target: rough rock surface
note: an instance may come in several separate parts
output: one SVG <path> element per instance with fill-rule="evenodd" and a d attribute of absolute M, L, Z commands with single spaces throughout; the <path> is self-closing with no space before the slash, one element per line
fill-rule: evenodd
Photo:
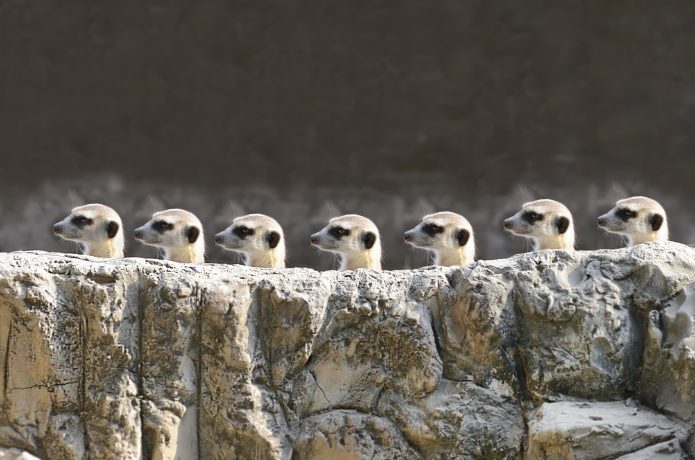
<path fill-rule="evenodd" d="M 613 458 L 621 454 L 634 452 L 666 440 L 686 441 L 688 433 L 683 425 L 657 413 L 639 408 L 636 404 L 618 402 L 584 402 L 560 401 L 559 402 L 545 403 L 531 416 L 529 423 L 529 444 L 528 453 L 532 459 L 545 459 L 574 458 L 578 459 Z"/>
<path fill-rule="evenodd" d="M 621 250 L 585 252 L 545 251 L 460 267 L 388 272 L 318 272 L 307 269 L 269 270 L 219 265 L 188 265 L 141 259 L 107 261 L 81 256 L 32 252 L 0 254 L 0 444 L 6 459 L 30 454 L 46 459 L 98 459 L 435 458 L 504 459 L 695 458 L 695 250 L 675 243 L 654 243 Z"/>
<path fill-rule="evenodd" d="M 6 449 L 4 448 L 0 448 L 0 460 L 35 460 L 38 458 L 24 451 L 13 448 Z"/>

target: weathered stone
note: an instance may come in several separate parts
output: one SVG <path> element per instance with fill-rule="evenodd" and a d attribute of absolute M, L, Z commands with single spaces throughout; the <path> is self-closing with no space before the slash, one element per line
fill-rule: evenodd
<path fill-rule="evenodd" d="M 525 437 L 525 426 L 522 410 L 509 395 L 501 394 L 499 389 L 492 390 L 479 387 L 473 383 L 442 380 L 435 391 L 423 398 L 413 402 L 393 393 L 387 393 L 381 399 L 377 411 L 392 419 L 408 441 L 413 446 L 426 458 L 472 458 L 501 459 L 520 457 L 522 443 Z"/>
<path fill-rule="evenodd" d="M 349 408 L 369 413 L 383 390 L 393 390 L 412 399 L 420 398 L 434 390 L 442 373 L 442 364 L 437 352 L 429 311 L 422 305 L 408 301 L 405 290 L 388 290 L 389 286 L 397 285 L 391 274 L 381 276 L 360 270 L 339 280 L 335 290 L 341 293 L 340 297 L 329 299 L 324 335 L 315 341 L 310 360 L 294 386 L 293 392 L 296 410 L 303 416 L 332 408 Z"/>
<path fill-rule="evenodd" d="M 554 460 L 565 459 L 594 459 L 609 458 L 636 451 L 648 446 L 670 440 L 675 440 L 679 443 L 686 440 L 688 432 L 685 426 L 662 415 L 634 404 L 619 401 L 611 402 L 585 402 L 563 401 L 543 404 L 531 415 L 529 422 L 529 441 L 527 454 L 529 458 Z"/>
<path fill-rule="evenodd" d="M 0 448 L 0 460 L 41 460 L 36 457 L 32 455 L 27 452 L 19 450 L 20 449 L 10 448 L 11 449 Z"/>
<path fill-rule="evenodd" d="M 201 378 L 199 400 L 200 408 L 199 425 L 201 458 L 283 458 L 288 449 L 281 428 L 285 426 L 278 402 L 271 397 L 264 373 L 257 368 L 255 360 L 260 353 L 260 344 L 256 332 L 258 312 L 248 285 L 244 282 L 237 282 L 233 279 L 206 284 L 200 315 L 201 352 L 200 361 Z"/>
<path fill-rule="evenodd" d="M 447 274 L 447 283 L 442 283 L 437 292 L 436 298 L 429 305 L 435 319 L 434 323 L 439 339 L 439 345 L 444 363 L 444 376 L 453 380 L 473 378 L 478 384 L 487 385 L 495 381 L 511 386 L 517 385 L 514 357 L 516 352 L 517 332 L 514 326 L 515 314 L 511 297 L 513 286 L 512 279 L 504 275 L 494 263 L 480 262 L 470 269 L 465 268 L 453 270 Z"/>
<path fill-rule="evenodd" d="M 674 414 L 695 424 L 695 284 L 690 284 L 663 307 L 663 311 L 654 310 L 648 317 L 641 386 L 641 396 L 653 406 Z"/>
<path fill-rule="evenodd" d="M 197 422 L 196 417 L 198 378 L 197 366 L 198 354 L 198 313 L 199 303 L 195 289 L 191 290 L 191 283 L 172 271 L 147 271 L 142 272 L 138 302 L 141 306 L 137 322 L 139 326 L 139 353 L 140 389 L 142 400 L 142 443 L 143 455 L 147 458 L 189 458 L 197 454 Z"/>
<path fill-rule="evenodd" d="M 610 399 L 619 398 L 634 389 L 639 361 L 639 327 L 630 308 L 633 286 L 628 283 L 623 285 L 610 274 L 603 271 L 604 266 L 617 263 L 614 253 L 587 257 L 583 253 L 575 254 L 559 251 L 544 251 L 524 259 L 515 275 L 515 304 L 519 311 L 520 357 L 523 362 L 528 390 L 539 399 L 562 399 L 562 394 L 591 399 Z"/>
<path fill-rule="evenodd" d="M 294 453 L 293 458 L 318 460 L 325 459 L 376 459 L 381 460 L 401 458 L 416 459 L 421 457 L 419 453 L 410 446 L 401 433 L 388 419 L 347 410 L 338 410 L 308 417 L 301 422 L 299 429 L 300 434 L 294 444 Z"/>
<path fill-rule="evenodd" d="M 615 460 L 684 460 L 688 458 L 677 439 L 672 439 L 662 443 L 656 444 L 619 457 Z"/>
<path fill-rule="evenodd" d="M 673 243 L 657 243 L 622 250 L 586 252 L 546 251 L 459 267 L 387 272 L 318 272 L 307 269 L 272 270 L 220 265 L 189 265 L 141 259 L 108 260 L 36 252 L 0 254 L 0 443 L 46 459 L 121 458 L 125 459 L 361 458 L 610 458 L 626 455 L 671 458 L 695 456 L 694 341 L 695 250 Z"/>

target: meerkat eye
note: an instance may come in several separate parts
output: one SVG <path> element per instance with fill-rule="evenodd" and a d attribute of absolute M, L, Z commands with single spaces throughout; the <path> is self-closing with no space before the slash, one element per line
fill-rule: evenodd
<path fill-rule="evenodd" d="M 80 216 L 76 216 L 71 219 L 71 223 L 80 228 L 82 228 L 93 223 L 93 220 L 81 215 Z"/>
<path fill-rule="evenodd" d="M 535 222 L 543 220 L 543 215 L 535 212 L 536 211 L 528 211 L 523 214 L 522 218 L 531 224 L 535 223 Z"/>
<path fill-rule="evenodd" d="M 158 233 L 162 234 L 169 230 L 173 229 L 174 225 L 165 221 L 157 221 L 152 224 L 152 226 Z"/>
<path fill-rule="evenodd" d="M 637 213 L 627 208 L 621 208 L 617 210 L 616 209 L 615 215 L 622 220 L 626 222 L 631 218 L 637 217 Z"/>
<path fill-rule="evenodd" d="M 334 226 L 329 229 L 328 232 L 331 236 L 338 240 L 345 236 L 347 236 L 350 234 L 350 230 L 344 228 L 339 226 Z"/>
<path fill-rule="evenodd" d="M 425 224 L 422 228 L 423 232 L 432 237 L 444 231 L 443 227 L 433 223 Z"/>
<path fill-rule="evenodd" d="M 239 226 L 234 227 L 232 231 L 236 236 L 242 239 L 246 238 L 246 237 L 254 234 L 254 230 L 250 228 L 243 225 L 239 225 Z"/>

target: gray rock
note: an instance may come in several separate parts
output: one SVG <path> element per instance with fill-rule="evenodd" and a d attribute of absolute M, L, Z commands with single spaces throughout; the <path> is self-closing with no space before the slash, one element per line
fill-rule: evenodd
<path fill-rule="evenodd" d="M 478 458 L 495 459 L 514 458 L 520 456 L 525 435 L 525 425 L 522 410 L 516 402 L 496 389 L 487 389 L 468 382 L 455 382 L 443 379 L 435 390 L 420 400 L 410 401 L 397 394 L 387 393 L 379 403 L 378 411 L 394 421 L 410 444 L 415 447 L 426 458 Z"/>
<path fill-rule="evenodd" d="M 0 447 L 0 460 L 41 460 L 36 457 L 32 455 L 27 452 L 19 450 L 14 448 L 6 449 Z"/>
<path fill-rule="evenodd" d="M 302 420 L 299 429 L 299 435 L 294 444 L 293 458 L 302 459 L 353 459 L 368 458 L 378 460 L 401 458 L 415 459 L 421 457 L 419 453 L 409 445 L 400 430 L 387 419 L 380 417 L 347 410 L 335 410 L 318 415 L 310 416 Z"/>
<path fill-rule="evenodd" d="M 616 457 L 622 455 L 695 455 L 694 409 L 695 355 L 694 301 L 695 250 L 675 243 L 656 243 L 621 250 L 586 252 L 546 251 L 459 267 L 387 272 L 318 272 L 306 269 L 273 270 L 221 265 L 188 265 L 144 259 L 103 260 L 80 256 L 34 252 L 0 254 L 0 444 L 44 458 L 166 459 L 325 458 L 449 458 L 482 459 Z"/>
<path fill-rule="evenodd" d="M 652 405 L 695 423 L 695 372 L 695 284 L 690 284 L 672 299 L 664 304 L 664 309 L 651 311 L 647 319 L 647 331 L 644 350 L 641 396 Z"/>
<path fill-rule="evenodd" d="M 684 460 L 688 458 L 677 439 L 672 439 L 662 443 L 656 444 L 619 457 L 615 460 Z"/>
<path fill-rule="evenodd" d="M 529 440 L 527 456 L 534 459 L 570 459 L 583 460 L 609 458 L 636 451 L 645 447 L 667 440 L 675 440 L 675 446 L 686 440 L 688 432 L 685 426 L 651 410 L 632 406 L 620 401 L 610 402 L 584 402 L 563 401 L 551 403 L 543 403 L 529 418 Z"/>

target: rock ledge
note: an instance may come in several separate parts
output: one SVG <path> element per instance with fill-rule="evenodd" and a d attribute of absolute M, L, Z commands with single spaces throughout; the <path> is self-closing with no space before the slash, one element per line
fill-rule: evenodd
<path fill-rule="evenodd" d="M 568 459 L 626 458 L 695 459 L 695 250 L 675 243 L 651 243 L 624 250 L 582 252 L 546 251 L 458 267 L 386 272 L 318 272 L 307 269 L 267 270 L 225 265 L 188 265 L 141 259 L 107 261 L 81 256 L 35 252 L 0 253 L 0 407 L 0 459 L 83 459 L 375 458 Z"/>

